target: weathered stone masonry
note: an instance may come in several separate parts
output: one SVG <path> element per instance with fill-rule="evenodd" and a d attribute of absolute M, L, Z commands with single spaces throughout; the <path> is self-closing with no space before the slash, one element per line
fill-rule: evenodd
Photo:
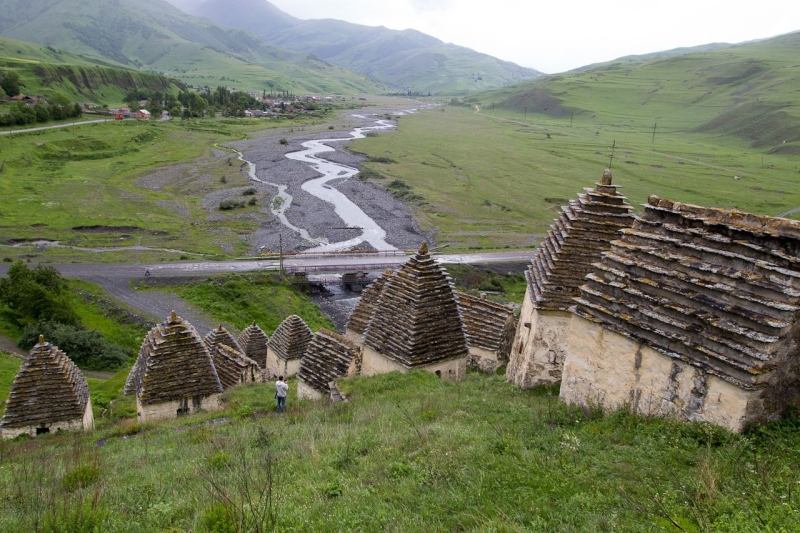
<path fill-rule="evenodd" d="M 315 399 L 330 397 L 331 393 L 330 383 L 337 378 L 359 374 L 361 369 L 361 350 L 357 345 L 338 334 L 321 328 L 316 334 L 301 362 L 298 374 L 298 385 L 297 394 L 299 398 Z"/>
<path fill-rule="evenodd" d="M 516 321 L 511 307 L 491 301 L 484 297 L 474 295 L 464 292 L 456 292 L 456 297 L 462 320 L 469 350 L 468 364 L 485 372 L 493 372 L 508 361 L 515 334 Z"/>
<path fill-rule="evenodd" d="M 571 325 L 560 397 L 569 403 L 593 403 L 611 408 L 628 405 L 637 412 L 713 422 L 738 432 L 751 422 L 777 417 L 786 406 L 800 404 L 800 223 L 795 221 L 678 203 L 651 197 L 641 218 L 615 242 L 583 286 Z"/>
<path fill-rule="evenodd" d="M 528 285 L 506 374 L 508 380 L 524 388 L 559 382 L 566 352 L 566 341 L 571 315 L 569 311 L 579 293 L 585 277 L 592 269 L 592 263 L 600 260 L 602 252 L 609 249 L 611 241 L 619 237 L 619 230 L 633 225 L 632 207 L 613 184 L 610 170 L 606 169 L 600 183 L 563 207 L 559 217 L 551 227 L 547 237 L 537 251 L 526 274 Z"/>
<path fill-rule="evenodd" d="M 268 343 L 267 362 L 265 373 L 265 379 L 270 379 L 282 376 L 286 378 L 296 375 L 302 358 L 305 354 L 313 338 L 313 333 L 303 320 L 298 315 L 291 315 L 284 320 L 275 331 Z"/>

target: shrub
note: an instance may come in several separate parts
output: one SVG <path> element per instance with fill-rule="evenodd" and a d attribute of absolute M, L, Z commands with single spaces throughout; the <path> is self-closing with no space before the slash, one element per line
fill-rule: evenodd
<path fill-rule="evenodd" d="M 288 140 L 285 138 L 281 138 L 279 141 L 280 144 L 282 145 L 286 145 L 288 144 Z"/>
<path fill-rule="evenodd" d="M 77 326 L 49 321 L 41 321 L 36 324 L 31 324 L 25 327 L 17 344 L 24 349 L 31 349 L 38 341 L 39 335 L 43 335 L 47 341 L 63 350 L 79 367 L 94 370 L 103 370 L 119 368 L 126 363 L 128 357 L 123 348 L 110 342 L 99 332 L 95 330 L 90 331 Z"/>
<path fill-rule="evenodd" d="M 377 133 L 373 132 L 368 132 L 366 135 L 366 137 L 377 137 L 378 135 Z"/>
<path fill-rule="evenodd" d="M 243 201 L 231 199 L 228 199 L 221 202 L 219 206 L 219 210 L 230 210 L 238 208 L 242 208 L 245 206 L 245 202 Z"/>
<path fill-rule="evenodd" d="M 78 315 L 72 308 L 67 281 L 52 267 L 39 265 L 31 271 L 22 261 L 18 261 L 9 268 L 7 277 L 0 279 L 0 304 L 5 304 L 11 321 L 20 326 L 32 324 L 42 320 L 46 320 L 68 324 L 78 324 Z"/>
<path fill-rule="evenodd" d="M 248 201 L 248 205 L 253 206 L 255 206 L 257 203 L 257 199 L 254 197 L 253 197 Z"/>
<path fill-rule="evenodd" d="M 99 478 L 100 470 L 96 465 L 84 464 L 66 473 L 63 478 L 62 481 L 64 489 L 71 492 L 81 488 L 85 488 L 90 486 L 96 482 Z"/>
<path fill-rule="evenodd" d="M 226 176 L 222 176 L 220 179 L 220 182 L 223 183 L 227 183 L 227 179 Z"/>
<path fill-rule="evenodd" d="M 246 189 L 241 193 L 246 196 L 251 196 L 256 194 L 257 193 L 257 189 L 253 187 L 251 187 Z"/>

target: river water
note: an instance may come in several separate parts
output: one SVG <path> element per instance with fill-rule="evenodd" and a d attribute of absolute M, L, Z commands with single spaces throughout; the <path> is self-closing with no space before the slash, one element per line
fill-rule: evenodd
<path fill-rule="evenodd" d="M 278 191 L 271 201 L 270 210 L 280 221 L 284 225 L 313 246 L 307 251 L 318 252 L 343 251 L 352 249 L 363 243 L 367 243 L 379 251 L 398 249 L 386 241 L 386 231 L 357 205 L 345 195 L 328 183 L 333 180 L 350 178 L 359 172 L 357 168 L 330 161 L 321 157 L 321 154 L 336 152 L 335 144 L 365 137 L 367 132 L 391 129 L 395 126 L 387 120 L 377 120 L 370 126 L 355 128 L 349 137 L 313 140 L 302 143 L 303 150 L 285 154 L 286 158 L 307 164 L 321 175 L 305 182 L 300 187 L 306 192 L 334 206 L 335 212 L 344 227 L 361 229 L 360 235 L 342 241 L 332 242 L 323 237 L 313 237 L 306 229 L 295 226 L 288 220 L 286 213 L 291 207 L 294 198 L 287 190 L 287 185 L 261 179 L 256 176 L 256 165 L 244 158 L 242 153 L 237 151 L 239 160 L 248 165 L 248 175 L 252 181 L 276 187 Z M 401 115 L 413 113 L 417 109 L 412 109 L 394 114 Z M 356 118 L 367 119 L 365 115 L 352 115 Z"/>

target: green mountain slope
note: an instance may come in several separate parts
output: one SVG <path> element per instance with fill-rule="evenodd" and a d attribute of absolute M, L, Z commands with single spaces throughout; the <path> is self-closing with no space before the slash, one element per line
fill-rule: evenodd
<path fill-rule="evenodd" d="M 364 73 L 377 80 L 397 88 L 421 92 L 454 92 L 482 90 L 504 86 L 540 76 L 540 72 L 473 51 L 467 48 L 449 44 L 415 30 L 391 30 L 384 27 L 372 27 L 335 20 L 301 20 L 290 16 L 264 0 L 208 0 L 200 5 L 192 8 L 191 12 L 226 25 L 249 30 L 267 41 L 282 47 L 313 55 L 331 63 Z"/>
<path fill-rule="evenodd" d="M 98 59 L 167 74 L 190 84 L 202 86 L 227 85 L 250 90 L 288 90 L 296 92 L 334 92 L 379 91 L 380 87 L 365 77 L 308 56 L 270 45 L 247 32 L 222 27 L 207 20 L 188 15 L 162 0 L 7 0 L 0 3 L 0 35 L 40 43 Z"/>
<path fill-rule="evenodd" d="M 584 72 L 552 76 L 475 96 L 469 102 L 529 113 L 540 113 L 552 117 L 592 119 L 600 127 L 615 128 L 622 132 L 654 127 L 661 133 L 682 133 L 701 132 L 736 138 L 747 145 L 776 152 L 800 153 L 800 31 L 767 40 L 698 53 L 626 64 L 614 63 Z"/>
<path fill-rule="evenodd" d="M 175 92 L 181 82 L 159 75 L 116 66 L 111 62 L 91 59 L 51 47 L 42 46 L 6 38 L 0 37 L 0 70 L 6 71 L 13 70 L 19 74 L 24 94 L 49 96 L 56 92 L 62 93 L 73 101 L 86 101 L 101 104 L 122 103 L 127 92 L 137 89 Z"/>

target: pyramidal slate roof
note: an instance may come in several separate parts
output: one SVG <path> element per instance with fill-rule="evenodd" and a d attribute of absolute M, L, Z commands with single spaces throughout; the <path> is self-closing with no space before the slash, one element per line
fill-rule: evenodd
<path fill-rule="evenodd" d="M 573 304 L 585 277 L 592 269 L 592 263 L 600 260 L 602 252 L 608 249 L 612 240 L 619 238 L 619 230 L 629 227 L 634 223 L 632 208 L 625 197 L 618 193 L 618 186 L 613 185 L 610 169 L 606 169 L 601 180 L 594 189 L 587 189 L 568 205 L 563 206 L 559 216 L 551 227 L 547 237 L 533 257 L 530 269 L 526 273 L 530 297 L 535 307 L 539 309 L 567 311 Z"/>
<path fill-rule="evenodd" d="M 39 341 L 30 351 L 28 356 L 14 379 L 0 426 L 6 428 L 15 428 L 46 425 L 58 422 L 64 422 L 83 418 L 89 397 L 89 391 L 87 381 L 79 369 L 66 354 L 40 336 Z"/>
<path fill-rule="evenodd" d="M 511 349 L 516 327 L 516 320 L 510 307 L 487 299 L 460 291 L 455 294 L 461 314 L 468 345 L 482 348 L 508 356 Z"/>
<path fill-rule="evenodd" d="M 269 338 L 261 328 L 254 322 L 241 332 L 237 340 L 239 345 L 243 350 L 245 355 L 250 359 L 256 362 L 262 369 L 266 367 L 267 345 Z"/>
<path fill-rule="evenodd" d="M 205 396 L 223 391 L 208 347 L 192 325 L 180 317 L 173 311 L 170 317 L 163 323 L 157 324 L 146 336 L 141 346 L 138 358 L 127 379 L 125 389 L 126 394 L 136 394 L 142 404 L 157 404 L 197 396 Z"/>
<path fill-rule="evenodd" d="M 204 337 L 204 341 L 210 349 L 220 344 L 223 344 L 243 353 L 243 350 L 234 336 L 230 333 L 220 324 L 217 329 L 211 331 Z"/>
<path fill-rule="evenodd" d="M 790 362 L 798 356 L 797 334 L 800 315 L 800 222 L 790 220 L 678 203 L 652 196 L 632 228 L 624 230 L 587 279 L 575 309 L 576 314 L 672 357 L 693 365 L 747 390 L 762 389 L 777 380 L 777 402 L 800 401 L 800 392 Z"/>
<path fill-rule="evenodd" d="M 427 243 L 423 243 L 418 253 L 407 261 L 386 283 L 364 335 L 364 344 L 386 357 L 408 368 L 440 361 L 468 356 L 468 349 L 460 315 L 449 276 L 429 255 Z"/>
<path fill-rule="evenodd" d="M 248 358 L 241 352 L 225 344 L 220 343 L 210 348 L 216 370 L 222 387 L 226 390 L 239 384 L 257 381 L 260 378 L 261 370 L 258 364 L 254 361 Z"/>
<path fill-rule="evenodd" d="M 274 332 L 268 343 L 268 347 L 272 349 L 277 355 L 284 359 L 289 360 L 300 359 L 305 355 L 306 351 L 312 340 L 313 334 L 311 330 L 299 316 L 295 315 L 291 315 L 284 320 Z"/>
<path fill-rule="evenodd" d="M 351 368 L 356 372 L 360 371 L 361 350 L 355 344 L 336 333 L 321 328 L 315 336 L 302 360 L 297 378 L 315 389 L 325 394 L 330 393 L 330 383 L 338 377 L 346 376 Z"/>
<path fill-rule="evenodd" d="M 381 276 L 363 290 L 361 297 L 359 302 L 353 311 L 346 327 L 347 330 L 360 334 L 364 334 L 370 319 L 373 315 L 382 291 L 387 281 L 394 273 L 394 269 L 387 269 Z"/>

